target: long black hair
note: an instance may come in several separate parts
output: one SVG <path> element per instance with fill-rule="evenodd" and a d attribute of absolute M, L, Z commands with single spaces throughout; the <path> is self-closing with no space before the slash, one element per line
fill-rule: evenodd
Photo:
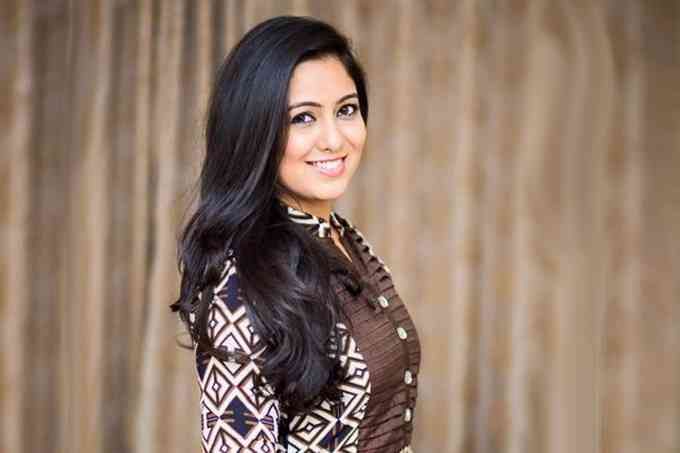
<path fill-rule="evenodd" d="M 233 255 L 246 309 L 265 348 L 260 376 L 275 389 L 284 407 L 291 411 L 307 409 L 321 397 L 337 397 L 336 385 L 343 375 L 336 354 L 340 339 L 337 324 L 344 319 L 339 300 L 332 285 L 331 274 L 338 273 L 359 292 L 362 286 L 360 279 L 330 254 L 327 247 L 301 225 L 290 220 L 280 199 L 282 193 L 294 197 L 278 180 L 278 170 L 287 141 L 288 125 L 288 88 L 295 67 L 303 61 L 327 57 L 338 58 L 355 84 L 362 118 L 366 124 L 368 117 L 368 101 L 364 72 L 355 57 L 350 41 L 329 24 L 310 17 L 280 16 L 265 20 L 247 32 L 227 56 L 217 72 L 209 106 L 205 132 L 206 152 L 199 179 L 200 195 L 196 210 L 182 231 L 178 245 L 178 267 L 182 275 L 180 298 L 169 307 L 186 323 L 193 342 L 209 354 L 224 359 L 235 359 L 209 342 L 206 327 L 211 297 L 198 297 L 199 293 L 218 284 L 226 259 Z"/>

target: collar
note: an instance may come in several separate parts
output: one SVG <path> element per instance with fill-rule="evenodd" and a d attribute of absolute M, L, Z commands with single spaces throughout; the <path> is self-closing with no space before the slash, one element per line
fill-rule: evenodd
<path fill-rule="evenodd" d="M 286 209 L 289 219 L 297 223 L 305 225 L 307 229 L 321 238 L 330 237 L 331 225 L 336 229 L 341 236 L 344 235 L 345 228 L 340 220 L 339 215 L 334 212 L 336 211 L 330 211 L 329 220 L 314 215 L 308 212 L 294 208 L 280 201 L 281 205 Z"/>

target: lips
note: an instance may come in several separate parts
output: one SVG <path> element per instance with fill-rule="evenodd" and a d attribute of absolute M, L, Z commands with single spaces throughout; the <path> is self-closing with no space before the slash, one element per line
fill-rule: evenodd
<path fill-rule="evenodd" d="M 312 164 L 327 162 L 332 162 L 338 160 L 343 160 L 347 157 L 345 154 L 345 156 L 333 158 L 331 159 L 326 159 L 312 160 L 306 161 L 307 163 Z"/>
<path fill-rule="evenodd" d="M 307 161 L 308 164 L 312 166 L 322 174 L 327 176 L 336 177 L 340 175 L 344 172 L 346 156 L 341 158 L 312 161 Z"/>

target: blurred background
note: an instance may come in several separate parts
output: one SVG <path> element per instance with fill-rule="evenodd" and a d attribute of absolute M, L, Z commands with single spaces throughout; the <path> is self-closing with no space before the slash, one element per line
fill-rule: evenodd
<path fill-rule="evenodd" d="M 397 286 L 418 325 L 424 353 L 416 414 L 416 453 L 680 452 L 680 40 L 680 3 L 672 0 L 500 0 L 402 1 L 4 0 L 0 3 L 0 220 L 0 306 L 2 345 L 0 365 L 0 451 L 9 453 L 96 452 L 173 453 L 199 451 L 198 392 L 191 353 L 175 343 L 187 340 L 180 323 L 167 307 L 178 295 L 175 241 L 188 210 L 201 159 L 201 136 L 207 96 L 217 66 L 247 28 L 278 14 L 312 15 L 327 20 L 349 35 L 368 71 L 371 111 L 365 161 L 338 210 L 354 221 L 393 271 Z"/>

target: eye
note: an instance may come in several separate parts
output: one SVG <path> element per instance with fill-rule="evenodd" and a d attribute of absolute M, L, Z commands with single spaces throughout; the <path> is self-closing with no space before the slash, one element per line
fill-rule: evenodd
<path fill-rule="evenodd" d="M 351 117 L 355 114 L 358 109 L 358 105 L 353 103 L 349 103 L 351 104 L 346 104 L 342 106 L 339 112 L 345 112 L 341 114 L 343 115 L 341 116 Z"/>
<path fill-rule="evenodd" d="M 291 124 L 302 123 L 302 124 L 306 124 L 310 123 L 315 119 L 312 115 L 307 112 L 303 112 L 295 116 L 291 119 Z M 305 118 L 310 118 L 306 122 Z"/>

